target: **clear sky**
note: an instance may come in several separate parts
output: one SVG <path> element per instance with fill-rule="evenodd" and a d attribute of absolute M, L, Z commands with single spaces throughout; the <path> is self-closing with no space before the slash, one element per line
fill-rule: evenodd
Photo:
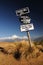
<path fill-rule="evenodd" d="M 34 25 L 34 29 L 35 28 L 32 32 L 31 30 L 30 32 L 31 37 L 35 38 L 33 37 L 43 36 L 43 0 L 32 0 L 34 1 L 30 0 L 0 0 L 0 37 L 3 37 L 15 35 L 22 36 L 26 36 L 26 32 L 21 32 L 20 29 L 20 25 L 21 25 L 20 21 L 19 21 L 17 16 L 16 15 L 15 11 L 18 9 L 26 7 L 29 7 L 30 11 L 30 14 L 29 15 L 31 19 L 31 23 L 35 24 Z"/>

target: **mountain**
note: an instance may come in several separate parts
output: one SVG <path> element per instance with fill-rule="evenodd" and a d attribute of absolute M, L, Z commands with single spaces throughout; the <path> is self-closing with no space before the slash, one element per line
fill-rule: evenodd
<path fill-rule="evenodd" d="M 39 42 L 37 41 L 43 41 L 43 36 L 39 37 L 38 37 L 33 40 L 35 41 Z"/>
<path fill-rule="evenodd" d="M 24 36 L 20 37 L 22 36 L 12 35 L 14 36 L 6 37 L 0 38 L 0 42 L 12 42 L 24 40 L 27 40 L 27 36 Z"/>
<path fill-rule="evenodd" d="M 27 36 L 23 36 L 11 35 L 13 36 L 5 37 L 0 38 L 0 42 L 14 42 L 24 40 L 28 40 L 28 37 Z M 43 41 L 43 36 L 39 37 L 30 39 L 37 42 L 39 41 Z"/>

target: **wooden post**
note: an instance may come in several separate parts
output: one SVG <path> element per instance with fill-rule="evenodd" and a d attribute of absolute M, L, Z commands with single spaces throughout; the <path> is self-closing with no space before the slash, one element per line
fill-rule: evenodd
<path fill-rule="evenodd" d="M 29 44 L 29 51 L 31 52 L 32 51 L 31 48 L 31 42 L 30 33 L 27 31 L 28 40 Z"/>

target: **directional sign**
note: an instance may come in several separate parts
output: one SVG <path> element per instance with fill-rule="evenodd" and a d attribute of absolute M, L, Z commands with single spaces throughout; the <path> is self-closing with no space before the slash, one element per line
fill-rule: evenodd
<path fill-rule="evenodd" d="M 23 23 L 30 23 L 31 20 L 29 16 L 22 16 L 18 19 Z"/>
<path fill-rule="evenodd" d="M 21 25 L 20 28 L 21 32 L 30 30 L 34 30 L 34 28 L 33 24 L 24 24 L 26 25 Z"/>
<path fill-rule="evenodd" d="M 16 15 L 19 16 L 29 13 L 30 13 L 29 9 L 30 8 L 26 7 L 18 10 L 16 10 Z"/>

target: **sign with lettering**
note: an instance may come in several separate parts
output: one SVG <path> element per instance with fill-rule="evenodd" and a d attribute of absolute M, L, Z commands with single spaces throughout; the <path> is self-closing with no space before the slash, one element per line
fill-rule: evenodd
<path fill-rule="evenodd" d="M 19 19 L 21 22 L 27 24 L 25 23 L 30 23 L 31 20 L 29 16 L 21 16 Z"/>
<path fill-rule="evenodd" d="M 30 11 L 28 7 L 23 8 L 18 10 L 16 10 L 16 15 L 19 16 L 29 13 L 30 13 Z"/>
<path fill-rule="evenodd" d="M 30 30 L 34 30 L 34 28 L 33 24 L 28 24 L 24 25 L 21 25 L 20 28 L 21 32 Z"/>

